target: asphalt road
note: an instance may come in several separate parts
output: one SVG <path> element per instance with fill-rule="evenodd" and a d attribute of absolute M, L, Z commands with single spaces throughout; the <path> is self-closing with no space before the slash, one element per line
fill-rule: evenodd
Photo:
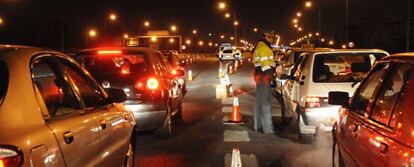
<path fill-rule="evenodd" d="M 304 144 L 299 142 L 294 125 L 282 125 L 280 119 L 280 106 L 275 97 L 273 104 L 273 118 L 276 134 L 264 134 L 253 131 L 253 125 L 252 114 L 254 110 L 255 92 L 255 86 L 252 76 L 254 67 L 245 60 L 236 73 L 229 77 L 240 103 L 241 114 L 246 123 L 242 125 L 224 125 L 222 120 L 229 117 L 233 98 L 223 99 L 216 99 L 215 90 L 215 84 L 219 84 L 218 73 L 220 66 L 225 67 L 228 63 L 220 64 L 216 57 L 209 57 L 198 61 L 186 67 L 193 72 L 193 81 L 187 81 L 188 92 L 184 99 L 183 121 L 175 121 L 174 136 L 167 139 L 160 139 L 151 134 L 142 134 L 138 136 L 135 160 L 137 166 L 150 167 L 215 167 L 230 166 L 232 157 L 232 150 L 236 148 L 240 150 L 242 166 L 254 166 L 268 167 L 281 166 L 293 167 L 308 166 L 317 167 L 331 166 L 331 156 L 332 140 L 329 132 L 319 133 L 311 144 Z"/>

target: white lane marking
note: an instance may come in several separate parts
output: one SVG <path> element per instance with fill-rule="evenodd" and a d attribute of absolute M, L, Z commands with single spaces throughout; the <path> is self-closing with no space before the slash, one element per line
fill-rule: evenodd
<path fill-rule="evenodd" d="M 241 163 L 243 167 L 257 167 L 259 166 L 258 163 L 256 156 L 252 154 L 240 154 Z M 232 154 L 230 153 L 226 153 L 225 158 L 224 156 L 225 162 L 225 167 L 232 167 Z"/>
<path fill-rule="evenodd" d="M 231 167 L 241 167 L 242 165 L 240 154 L 240 150 L 238 149 L 233 149 L 232 156 Z"/>
<path fill-rule="evenodd" d="M 243 130 L 244 131 L 230 130 L 225 130 L 224 133 L 224 142 L 249 142 L 250 140 L 249 136 L 247 131 Z"/>
<path fill-rule="evenodd" d="M 232 107 L 222 107 L 222 112 L 225 113 L 231 113 L 232 111 Z"/>

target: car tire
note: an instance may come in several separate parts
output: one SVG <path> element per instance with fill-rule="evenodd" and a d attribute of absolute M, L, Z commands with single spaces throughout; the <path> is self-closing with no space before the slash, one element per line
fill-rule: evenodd
<path fill-rule="evenodd" d="M 167 138 L 172 136 L 172 120 L 171 116 L 170 107 L 167 108 L 169 108 L 165 119 L 163 124 L 160 128 L 155 131 L 156 135 L 160 138 Z"/>
<path fill-rule="evenodd" d="M 337 143 L 335 141 L 333 145 L 332 158 L 332 166 L 335 167 L 344 167 L 346 166 L 342 156 L 339 150 L 339 147 Z"/>
<path fill-rule="evenodd" d="M 134 167 L 134 158 L 135 152 L 133 146 L 133 144 L 131 143 L 128 145 L 128 149 L 125 159 L 124 164 L 121 166 L 126 167 Z M 130 142 L 135 142 L 136 141 L 132 141 Z"/>

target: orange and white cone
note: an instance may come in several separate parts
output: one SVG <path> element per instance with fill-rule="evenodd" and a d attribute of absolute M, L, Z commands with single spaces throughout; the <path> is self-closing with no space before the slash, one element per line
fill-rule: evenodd
<path fill-rule="evenodd" d="M 241 117 L 240 110 L 239 100 L 236 96 L 233 101 L 233 105 L 231 115 L 231 119 L 227 121 L 226 122 L 226 123 L 233 124 L 244 124 L 244 122 Z"/>

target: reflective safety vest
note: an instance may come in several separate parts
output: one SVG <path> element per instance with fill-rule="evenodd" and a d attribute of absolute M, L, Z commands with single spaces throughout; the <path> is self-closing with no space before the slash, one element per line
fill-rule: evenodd
<path fill-rule="evenodd" d="M 261 41 L 259 41 L 253 53 L 253 62 L 254 60 L 255 67 L 261 67 L 262 71 L 266 71 L 267 70 L 272 68 L 270 67 L 274 67 L 276 66 L 274 58 L 274 53 L 270 47 L 263 42 Z"/>

